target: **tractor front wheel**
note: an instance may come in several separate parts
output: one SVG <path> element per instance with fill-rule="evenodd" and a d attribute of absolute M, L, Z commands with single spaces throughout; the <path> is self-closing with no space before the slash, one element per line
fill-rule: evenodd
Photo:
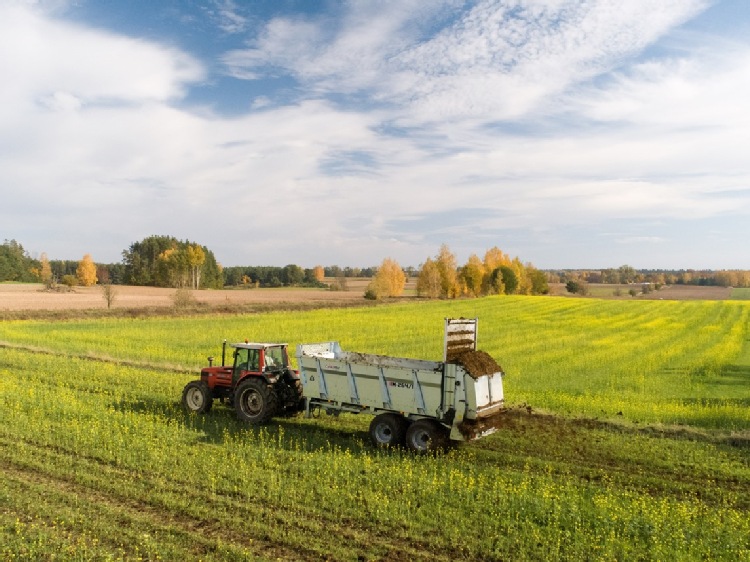
<path fill-rule="evenodd" d="M 240 383 L 235 393 L 234 405 L 237 416 L 240 420 L 252 424 L 260 424 L 268 422 L 277 412 L 278 408 L 278 398 L 275 392 L 261 379 L 251 378 Z"/>
<path fill-rule="evenodd" d="M 209 412 L 213 403 L 211 392 L 206 382 L 198 379 L 187 384 L 183 390 L 182 399 L 182 404 L 186 411 L 200 414 Z"/>

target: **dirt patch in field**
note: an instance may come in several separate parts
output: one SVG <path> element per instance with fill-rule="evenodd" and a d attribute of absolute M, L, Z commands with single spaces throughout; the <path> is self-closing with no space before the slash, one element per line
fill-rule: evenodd
<path fill-rule="evenodd" d="M 361 291 L 332 291 L 323 289 L 286 288 L 272 289 L 260 289 L 239 290 L 203 290 L 191 291 L 196 306 L 207 308 L 221 308 L 229 312 L 235 309 L 241 312 L 249 305 L 266 306 L 288 304 L 305 306 L 315 304 L 337 306 L 351 304 L 366 304 Z M 45 291 L 42 284 L 0 284 L 0 312 L 19 311 L 51 311 L 108 309 L 101 286 L 85 287 L 76 287 L 70 291 Z M 115 297 L 111 309 L 167 309 L 175 306 L 175 289 L 150 287 L 141 287 L 114 285 Z"/>
<path fill-rule="evenodd" d="M 506 424 L 508 410 L 502 409 L 494 414 L 486 417 L 473 420 L 464 419 L 457 427 L 466 440 L 471 441 L 481 436 L 491 430 L 497 430 L 503 428 Z"/>
<path fill-rule="evenodd" d="M 670 285 L 662 288 L 656 291 L 638 296 L 635 298 L 651 300 L 726 300 L 731 298 L 732 289 L 723 287 L 682 285 Z"/>

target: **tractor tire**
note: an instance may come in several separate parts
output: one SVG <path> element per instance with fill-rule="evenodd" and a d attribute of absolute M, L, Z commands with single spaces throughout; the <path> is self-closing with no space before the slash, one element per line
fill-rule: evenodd
<path fill-rule="evenodd" d="M 412 451 L 419 454 L 423 454 L 445 450 L 450 443 L 449 432 L 446 428 L 436 421 L 431 419 L 422 419 L 414 422 L 410 425 L 406 432 L 406 445 Z"/>
<path fill-rule="evenodd" d="M 240 383 L 235 392 L 234 404 L 237 417 L 242 421 L 252 424 L 260 424 L 267 423 L 277 412 L 279 408 L 278 397 L 274 391 L 268 386 L 264 380 L 257 378 L 251 378 Z"/>
<path fill-rule="evenodd" d="M 212 394 L 206 382 L 198 379 L 187 384 L 184 389 L 182 395 L 182 404 L 185 410 L 192 413 L 202 414 L 210 411 L 213 403 Z"/>
<path fill-rule="evenodd" d="M 294 412 L 299 412 L 305 410 L 305 400 L 303 396 L 303 388 L 302 384 L 300 380 L 296 380 L 294 383 L 294 390 L 296 398 L 296 405 L 293 409 Z"/>
<path fill-rule="evenodd" d="M 408 425 L 408 421 L 402 415 L 393 413 L 381 413 L 374 418 L 371 423 L 369 429 L 370 438 L 375 446 L 379 448 L 388 449 L 404 445 Z"/>

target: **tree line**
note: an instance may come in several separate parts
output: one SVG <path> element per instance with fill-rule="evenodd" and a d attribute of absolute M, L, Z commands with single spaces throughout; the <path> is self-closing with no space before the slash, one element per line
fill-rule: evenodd
<path fill-rule="evenodd" d="M 475 254 L 471 255 L 463 266 L 459 267 L 456 257 L 444 243 L 435 257 L 428 257 L 417 273 L 416 291 L 418 296 L 428 298 L 447 298 L 472 297 L 502 294 L 548 294 L 549 288 L 546 274 L 529 263 L 524 263 L 517 257 L 512 258 L 496 247 L 487 250 L 482 258 Z M 392 258 L 386 258 L 378 269 L 365 294 L 366 298 L 374 299 L 399 296 L 403 293 L 406 280 L 406 272 Z"/>
<path fill-rule="evenodd" d="M 377 267 L 358 268 L 320 265 L 307 269 L 291 264 L 282 267 L 270 266 L 237 266 L 223 268 L 209 249 L 203 245 L 169 236 L 151 236 L 132 244 L 122 252 L 123 262 L 110 264 L 95 263 L 88 253 L 80 260 L 49 260 L 44 253 L 33 259 L 18 241 L 6 239 L 0 247 L 0 281 L 59 283 L 71 285 L 111 284 L 144 285 L 163 287 L 194 288 L 310 286 L 346 289 L 346 278 L 364 277 L 373 279 L 366 291 L 366 297 L 376 299 L 403 295 L 406 279 L 415 278 L 417 296 L 429 298 L 451 298 L 497 294 L 547 294 L 550 283 L 609 283 L 613 284 L 650 283 L 657 285 L 678 284 L 750 287 L 750 270 L 638 270 L 628 265 L 605 269 L 540 270 L 516 257 L 512 258 L 496 247 L 487 250 L 482 258 L 473 253 L 464 265 L 460 265 L 447 245 L 443 245 L 435 256 L 427 258 L 418 268 L 401 266 L 394 260 L 387 258 Z"/>
<path fill-rule="evenodd" d="M 620 284 L 649 283 L 655 285 L 687 285 L 733 287 L 744 288 L 750 287 L 750 270 L 706 270 L 684 269 L 675 270 L 661 269 L 637 269 L 628 265 L 624 265 L 617 268 L 612 268 L 596 270 L 551 270 L 547 271 L 549 281 L 555 283 L 582 282 L 594 284 Z"/>

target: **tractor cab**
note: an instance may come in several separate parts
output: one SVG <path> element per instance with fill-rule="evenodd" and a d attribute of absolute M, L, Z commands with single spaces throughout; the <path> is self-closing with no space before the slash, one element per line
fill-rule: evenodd
<path fill-rule="evenodd" d="M 293 413 L 303 409 L 302 390 L 298 372 L 292 369 L 289 360 L 287 343 L 233 343 L 228 346 L 233 349 L 231 365 L 227 365 L 227 345 L 226 340 L 222 347 L 221 365 L 213 366 L 214 358 L 208 357 L 209 366 L 201 369 L 201 378 L 187 384 L 183 392 L 183 405 L 189 412 L 204 413 L 210 410 L 213 400 L 219 400 L 236 409 L 239 418 L 250 423 L 261 423 L 280 413 Z"/>
<path fill-rule="evenodd" d="M 241 380 L 249 375 L 262 376 L 272 383 L 289 369 L 289 361 L 286 343 L 241 343 L 231 345 L 234 349 L 234 361 L 232 369 L 232 385 L 234 386 Z"/>

